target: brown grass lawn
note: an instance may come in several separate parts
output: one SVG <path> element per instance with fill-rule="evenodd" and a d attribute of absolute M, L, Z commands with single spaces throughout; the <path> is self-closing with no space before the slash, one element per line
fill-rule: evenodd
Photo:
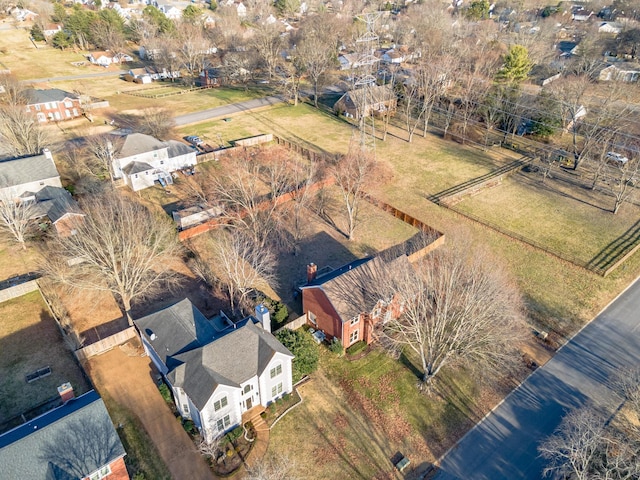
<path fill-rule="evenodd" d="M 35 291 L 21 297 L 0 303 L 0 386 L 0 423 L 29 410 L 48 400 L 57 396 L 57 387 L 65 382 L 71 382 L 77 395 L 86 392 L 90 387 L 86 381 L 78 364 L 64 341 L 56 323 L 50 314 L 39 292 Z M 25 380 L 25 375 L 50 365 L 52 374 L 28 384 Z"/>
<path fill-rule="evenodd" d="M 298 388 L 304 402 L 289 413 L 272 429 L 268 454 L 284 453 L 294 458 L 301 478 L 380 479 L 404 478 L 395 472 L 391 459 L 399 452 L 408 457 L 412 463 L 409 471 L 421 469 L 444 453 L 451 438 L 458 437 L 482 416 L 484 410 L 506 392 L 509 384 L 499 386 L 493 394 L 478 388 L 479 383 L 470 380 L 479 373 L 462 369 L 454 373 L 445 371 L 431 394 L 419 393 L 415 374 L 401 362 L 391 359 L 384 351 L 375 349 L 359 360 L 351 362 L 343 358 L 338 358 L 322 346 L 320 368 L 309 382 Z"/>
<path fill-rule="evenodd" d="M 104 68 L 90 65 L 85 56 L 88 52 L 75 52 L 71 50 L 62 51 L 48 46 L 43 43 L 38 43 L 38 49 L 29 41 L 29 30 L 24 28 L 0 31 L 0 60 L 17 78 L 22 80 L 26 79 L 73 75 L 79 75 L 87 73 L 98 73 L 104 71 Z M 71 62 L 81 62 L 86 61 L 85 66 L 75 67 Z"/>
<path fill-rule="evenodd" d="M 30 244 L 26 250 L 8 238 L 0 238 L 0 280 L 37 270 L 39 266 L 39 255 L 36 249 L 37 248 Z"/>

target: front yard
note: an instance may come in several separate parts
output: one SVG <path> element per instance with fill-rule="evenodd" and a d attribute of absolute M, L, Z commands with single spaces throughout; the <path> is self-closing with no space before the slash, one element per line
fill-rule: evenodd
<path fill-rule="evenodd" d="M 396 361 L 379 348 L 374 348 L 366 356 L 354 361 L 337 357 L 321 346 L 320 368 L 309 381 L 298 388 L 303 402 L 289 413 L 272 429 L 268 455 L 284 454 L 294 458 L 301 478 L 381 479 L 402 478 L 395 470 L 392 459 L 399 452 L 410 459 L 411 467 L 404 473 L 422 471 L 446 450 L 452 439 L 460 436 L 483 416 L 485 410 L 497 402 L 513 385 L 508 383 L 498 384 L 495 392 L 483 389 L 472 379 L 481 376 L 480 372 L 467 370 L 447 371 L 436 382 L 435 391 L 429 395 L 419 392 L 412 364 L 404 359 Z"/>

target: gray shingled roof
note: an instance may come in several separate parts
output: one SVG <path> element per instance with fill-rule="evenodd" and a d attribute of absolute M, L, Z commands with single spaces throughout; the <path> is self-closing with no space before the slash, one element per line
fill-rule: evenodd
<path fill-rule="evenodd" d="M 47 158 L 46 154 L 42 154 L 33 156 L 0 161 L 0 188 L 22 185 L 26 183 L 58 177 L 60 176 L 52 159 Z"/>
<path fill-rule="evenodd" d="M 218 385 L 222 384 L 237 387 L 242 383 L 255 376 L 263 373 L 276 352 L 293 357 L 290 351 L 285 347 L 271 334 L 265 331 L 250 319 L 243 326 L 236 329 L 200 348 L 175 356 L 175 360 L 182 363 L 169 373 L 168 378 L 174 386 L 183 388 L 196 407 L 202 409 Z"/>
<path fill-rule="evenodd" d="M 122 170 L 125 174 L 130 175 L 147 171 L 152 170 L 156 168 L 149 164 L 145 162 L 134 161 L 127 164 Z"/>
<path fill-rule="evenodd" d="M 337 270 L 319 278 L 310 285 L 301 288 L 321 288 L 326 296 L 340 316 L 343 322 L 349 321 L 354 317 L 362 313 L 370 313 L 380 299 L 380 294 L 372 285 L 383 280 L 389 269 L 409 267 L 408 257 L 403 254 L 387 262 L 379 256 L 371 259 L 360 259 Z"/>
<path fill-rule="evenodd" d="M 194 150 L 198 150 L 193 147 L 181 142 L 173 140 L 169 140 L 166 144 L 168 145 L 168 153 L 170 158 L 188 154 L 193 152 Z"/>
<path fill-rule="evenodd" d="M 200 347 L 210 342 L 215 337 L 215 331 L 212 326 L 197 308 L 193 305 L 189 299 L 185 299 L 164 309 L 134 321 L 142 333 L 166 365 L 168 357 Z M 155 339 L 151 340 L 151 334 L 155 334 Z"/>
<path fill-rule="evenodd" d="M 124 158 L 160 149 L 167 148 L 167 144 L 149 135 L 138 133 L 134 133 L 127 135 L 118 152 L 117 153 L 118 158 Z"/>
<path fill-rule="evenodd" d="M 25 94 L 28 99 L 30 104 L 38 104 L 52 102 L 60 102 L 65 100 L 65 98 L 74 99 L 79 98 L 73 94 L 60 89 L 47 89 L 43 90 L 37 89 L 26 89 Z"/>
<path fill-rule="evenodd" d="M 37 207 L 40 212 L 45 215 L 54 223 L 68 213 L 83 214 L 77 203 L 68 191 L 63 188 L 48 186 L 35 193 L 37 203 Z"/>
<path fill-rule="evenodd" d="M 93 390 L 23 425 L 0 436 L 0 480 L 28 479 L 33 480 L 60 480 L 84 478 L 105 465 L 109 464 L 126 454 L 101 398 Z"/>

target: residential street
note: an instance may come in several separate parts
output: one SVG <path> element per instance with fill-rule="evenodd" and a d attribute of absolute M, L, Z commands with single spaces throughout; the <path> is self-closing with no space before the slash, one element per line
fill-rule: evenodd
<path fill-rule="evenodd" d="M 176 126 L 183 126 L 204 121 L 209 119 L 223 117 L 236 113 L 244 112 L 263 107 L 281 103 L 285 100 L 278 96 L 269 96 L 261 98 L 246 101 L 200 111 L 174 117 Z"/>
<path fill-rule="evenodd" d="M 564 413 L 569 409 L 591 403 L 609 412 L 615 411 L 621 403 L 620 397 L 612 391 L 609 380 L 612 373 L 619 367 L 639 366 L 640 362 L 640 282 L 636 281 L 633 285 L 579 333 L 544 366 L 536 371 L 496 409 L 473 429 L 444 457 L 438 473 L 434 478 L 438 480 L 498 479 L 541 479 L 544 460 L 539 458 L 537 447 L 559 424 Z"/>

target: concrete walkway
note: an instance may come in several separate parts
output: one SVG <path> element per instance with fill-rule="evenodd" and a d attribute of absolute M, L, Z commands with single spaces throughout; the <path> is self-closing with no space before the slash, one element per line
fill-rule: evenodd
<path fill-rule="evenodd" d="M 105 390 L 116 401 L 137 414 L 149 435 L 154 442 L 162 458 L 169 469 L 174 480 L 212 480 L 216 479 L 203 458 L 197 451 L 191 440 L 166 404 L 154 382 L 155 375 L 149 357 L 129 356 L 120 348 L 116 348 L 106 353 L 92 358 L 88 362 L 88 372 L 100 390 Z"/>

